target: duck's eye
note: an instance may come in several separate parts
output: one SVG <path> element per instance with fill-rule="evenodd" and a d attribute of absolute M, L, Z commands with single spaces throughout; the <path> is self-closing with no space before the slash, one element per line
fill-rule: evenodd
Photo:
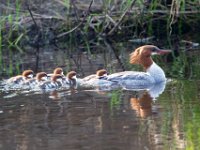
<path fill-rule="evenodd" d="M 153 49 L 152 47 L 152 52 L 156 52 L 160 49 L 156 47 L 155 47 Z"/>

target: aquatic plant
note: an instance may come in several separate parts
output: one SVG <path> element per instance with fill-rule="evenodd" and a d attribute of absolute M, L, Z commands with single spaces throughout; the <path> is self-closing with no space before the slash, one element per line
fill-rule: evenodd
<path fill-rule="evenodd" d="M 117 90 L 116 91 L 112 91 L 110 103 L 110 109 L 113 110 L 114 108 L 118 108 L 120 106 L 121 102 L 121 97 L 120 99 L 121 95 L 121 92 Z"/>

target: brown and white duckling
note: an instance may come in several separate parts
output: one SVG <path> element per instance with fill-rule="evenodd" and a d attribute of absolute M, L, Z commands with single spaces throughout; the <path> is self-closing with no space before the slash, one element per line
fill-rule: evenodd
<path fill-rule="evenodd" d="M 77 73 L 75 71 L 71 71 L 67 73 L 66 77 L 63 78 L 63 87 L 68 88 L 76 88 L 77 86 L 77 76 L 76 78 Z"/>
<path fill-rule="evenodd" d="M 62 84 L 63 76 L 58 74 L 53 75 L 51 76 L 51 80 L 45 81 L 38 85 L 40 89 L 45 90 L 53 90 L 58 89 L 62 87 Z"/>
<path fill-rule="evenodd" d="M 40 72 L 38 73 L 37 73 L 35 78 L 29 79 L 25 81 L 23 85 L 26 86 L 27 86 L 32 89 L 33 87 L 34 89 L 36 85 L 40 84 L 45 81 L 47 80 L 47 74 L 44 72 Z"/>
<path fill-rule="evenodd" d="M 64 76 L 63 69 L 59 67 L 57 68 L 55 68 L 53 72 L 54 73 L 48 74 L 47 75 L 48 79 L 51 79 L 52 76 L 56 74 L 58 74 Z"/>
<path fill-rule="evenodd" d="M 120 86 L 117 83 L 110 81 L 107 80 L 107 76 L 108 74 L 106 70 L 104 69 L 99 69 L 101 70 L 97 70 L 96 74 L 93 74 L 86 77 L 81 80 L 81 84 L 80 85 L 84 87 L 90 87 L 100 90 L 110 90 L 118 88 Z"/>
<path fill-rule="evenodd" d="M 23 84 L 26 80 L 33 78 L 34 72 L 31 70 L 26 70 L 24 71 L 23 72 L 21 75 L 19 75 L 9 78 L 7 81 L 6 79 L 6 84 L 15 85 L 19 85 Z"/>
<path fill-rule="evenodd" d="M 99 69 L 101 70 L 97 70 L 96 73 L 97 74 L 94 74 L 84 77 L 82 80 L 86 82 L 87 81 L 89 81 L 97 79 L 102 79 L 107 76 L 107 71 L 104 69 Z"/>

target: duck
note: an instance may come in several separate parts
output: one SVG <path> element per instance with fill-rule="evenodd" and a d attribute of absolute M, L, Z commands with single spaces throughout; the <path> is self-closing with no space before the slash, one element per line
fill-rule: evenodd
<path fill-rule="evenodd" d="M 110 81 L 114 82 L 118 82 L 123 88 L 128 86 L 130 89 L 130 85 L 132 89 L 135 88 L 145 88 L 154 84 L 167 81 L 166 80 L 166 77 L 164 72 L 162 68 L 155 63 L 152 58 L 152 55 L 162 55 L 167 54 L 171 52 L 171 50 L 162 50 L 156 46 L 152 45 L 146 45 L 138 47 L 134 52 L 133 51 L 130 55 L 130 64 L 138 64 L 143 66 L 144 70 L 144 72 L 132 71 L 126 71 L 114 73 L 107 76 L 107 80 Z"/>
<path fill-rule="evenodd" d="M 6 81 L 7 84 L 13 84 L 20 85 L 21 84 L 26 80 L 33 78 L 34 74 L 35 73 L 31 70 L 24 70 L 22 74 L 20 75 L 15 76 L 10 78 L 7 80 Z"/>
<path fill-rule="evenodd" d="M 51 90 L 53 90 L 58 89 L 62 87 L 62 84 L 63 76 L 59 74 L 56 74 L 51 76 L 51 80 L 48 80 L 43 82 L 37 85 L 39 86 L 35 87 L 43 90 L 48 90 L 46 91 Z"/>
<path fill-rule="evenodd" d="M 62 81 L 64 89 L 65 88 L 76 88 L 77 86 L 77 76 L 76 78 L 77 73 L 75 71 L 71 71 L 67 73 L 65 77 L 64 77 Z"/>
<path fill-rule="evenodd" d="M 25 81 L 23 85 L 24 85 L 24 89 L 25 88 L 27 87 L 32 89 L 37 85 L 45 81 L 47 81 L 47 73 L 45 72 L 41 72 L 37 73 L 35 78 L 32 78 Z"/>
<path fill-rule="evenodd" d="M 99 69 L 101 70 L 97 70 L 96 73 L 97 74 L 94 74 L 84 77 L 81 82 L 81 86 L 86 87 L 90 87 L 100 90 L 110 90 L 118 87 L 118 84 L 116 82 L 108 81 L 107 78 L 108 73 L 106 69 Z"/>
<path fill-rule="evenodd" d="M 87 76 L 83 78 L 83 82 L 84 80 L 85 82 L 97 79 L 102 79 L 108 75 L 107 70 L 105 69 L 101 69 L 99 70 L 98 71 L 97 69 L 96 74 L 94 74 Z"/>
<path fill-rule="evenodd" d="M 56 74 L 58 74 L 64 76 L 63 69 L 59 67 L 57 68 L 55 68 L 53 72 L 54 73 L 47 74 L 48 79 L 51 79 L 52 76 Z"/>

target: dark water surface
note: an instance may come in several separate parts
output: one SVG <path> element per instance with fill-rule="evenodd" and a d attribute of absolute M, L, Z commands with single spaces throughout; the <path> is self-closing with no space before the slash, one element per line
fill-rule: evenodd
<path fill-rule="evenodd" d="M 5 150 L 55 150 L 59 149 L 76 150 L 131 150 L 136 149 L 141 150 L 170 149 L 200 149 L 200 86 L 200 82 L 196 81 L 189 81 L 169 80 L 166 85 L 158 86 L 148 91 L 121 90 L 107 91 L 83 90 L 56 91 L 45 93 L 36 93 L 29 91 L 0 91 L 0 149 Z M 114 57 L 112 52 L 106 51 L 106 53 L 95 55 L 87 56 L 82 53 L 73 55 L 74 57 L 66 58 L 67 55 L 59 52 L 50 52 L 40 56 L 48 58 L 44 59 L 41 58 L 38 69 L 48 72 L 57 66 L 62 66 L 66 72 L 73 69 L 80 73 L 80 77 L 93 73 L 99 67 L 104 67 L 114 72 L 123 70 L 117 59 Z M 34 56 L 27 64 L 34 67 L 35 63 Z M 128 54 L 125 53 L 123 58 L 128 58 Z M 26 63 L 21 66 L 26 68 Z"/>
<path fill-rule="evenodd" d="M 31 150 L 38 149 L 43 150 L 68 149 L 73 150 L 84 149 L 121 149 L 178 149 L 195 148 L 199 147 L 200 142 L 199 138 L 200 128 L 200 106 L 198 89 L 194 88 L 199 84 L 188 81 L 170 81 L 166 86 L 164 92 L 155 99 L 152 99 L 149 91 L 129 91 L 125 90 L 109 91 L 86 91 L 88 90 L 60 91 L 47 93 L 15 92 L 1 93 L 0 110 L 0 149 L 5 150 L 17 149 L 24 150 Z M 189 83 L 190 89 L 185 88 Z"/>

